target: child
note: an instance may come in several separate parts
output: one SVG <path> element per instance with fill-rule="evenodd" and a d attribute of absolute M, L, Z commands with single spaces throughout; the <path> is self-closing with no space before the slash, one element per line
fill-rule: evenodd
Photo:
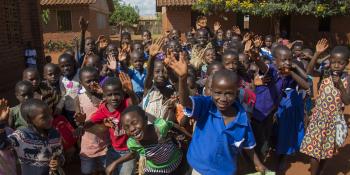
<path fill-rule="evenodd" d="M 37 99 L 30 99 L 22 103 L 21 110 L 22 116 L 24 117 L 29 126 L 17 130 L 6 138 L 4 130 L 4 125 L 7 121 L 9 109 L 3 101 L 1 101 L 0 120 L 0 149 L 6 149 L 8 146 L 13 147 L 16 152 L 20 162 L 22 175 L 46 175 L 50 172 L 56 172 L 59 166 L 63 164 L 62 148 L 60 136 L 56 130 L 52 128 L 52 116 L 48 107 L 45 103 Z"/>
<path fill-rule="evenodd" d="M 316 175 L 321 174 L 326 160 L 333 157 L 338 147 L 341 147 L 345 140 L 348 128 L 343 115 L 343 106 L 350 104 L 350 88 L 349 84 L 350 80 L 349 76 L 344 71 L 349 62 L 350 52 L 348 48 L 344 46 L 337 46 L 331 51 L 330 64 L 330 69 L 323 72 L 321 82 L 318 93 L 319 95 L 316 100 L 315 107 L 313 112 L 304 138 L 301 147 L 300 151 L 310 157 L 311 161 L 311 175 Z M 314 57 L 309 65 L 314 67 L 317 57 Z M 323 48 L 327 48 L 328 44 L 322 46 Z"/>
<path fill-rule="evenodd" d="M 43 99 L 49 106 L 53 111 L 55 115 L 60 114 L 62 111 L 64 101 L 60 99 L 62 96 L 59 85 L 60 71 L 59 67 L 57 65 L 50 63 L 49 63 L 44 66 L 43 71 L 43 77 L 44 79 L 43 84 L 45 84 L 45 93 L 49 94 L 46 99 Z"/>
<path fill-rule="evenodd" d="M 26 121 L 22 116 L 20 110 L 22 103 L 26 100 L 33 98 L 33 94 L 34 92 L 33 87 L 31 83 L 27 81 L 19 81 L 15 86 L 15 95 L 16 97 L 19 102 L 19 104 L 14 107 L 13 106 L 10 110 L 9 119 L 9 126 L 14 130 L 26 127 L 28 125 Z"/>
<path fill-rule="evenodd" d="M 120 114 L 131 104 L 137 104 L 138 100 L 136 96 L 133 92 L 131 82 L 125 73 L 120 73 L 121 79 L 120 81 L 118 78 L 111 77 L 106 80 L 102 87 L 103 92 L 104 102 L 100 104 L 96 112 L 91 115 L 89 120 L 85 121 L 85 119 L 82 121 L 76 118 L 78 122 L 85 123 L 83 128 L 88 129 L 95 124 L 99 124 L 103 123 L 109 127 L 109 134 L 111 142 L 111 146 L 108 147 L 106 158 L 106 165 L 110 165 L 113 161 L 129 153 L 126 143 L 128 138 L 121 126 L 120 119 Z M 134 162 L 135 161 L 131 160 L 126 162 L 121 165 L 119 165 L 117 169 L 113 174 L 119 174 L 131 175 L 133 171 L 134 167 Z M 127 94 L 132 98 L 127 98 Z"/>
<path fill-rule="evenodd" d="M 96 54 L 96 46 L 95 41 L 93 38 L 89 37 L 85 38 L 85 34 L 88 28 L 89 21 L 87 21 L 82 17 L 80 17 L 79 22 L 80 30 L 81 28 L 80 42 L 79 46 L 80 46 L 77 58 L 78 58 L 78 65 L 82 65 L 85 57 L 87 55 L 94 53 Z"/>
<path fill-rule="evenodd" d="M 78 93 L 81 87 L 79 81 L 79 75 L 77 66 L 73 56 L 68 54 L 63 54 L 59 56 L 58 61 L 59 66 L 62 73 L 62 75 L 60 78 L 60 87 L 64 100 L 64 108 L 63 113 L 65 117 L 67 117 L 68 120 L 72 126 L 76 128 L 76 125 L 74 121 L 74 117 L 75 109 L 74 100 Z"/>
<path fill-rule="evenodd" d="M 187 65 L 181 57 L 179 61 L 174 60 L 168 65 L 179 75 L 179 95 L 181 104 L 186 108 L 187 116 L 194 117 L 197 122 L 192 140 L 187 155 L 187 159 L 193 170 L 192 174 L 231 174 L 236 174 L 236 158 L 239 151 L 244 147 L 248 155 L 253 160 L 257 170 L 263 172 L 266 168 L 261 164 L 253 149 L 255 145 L 255 140 L 249 122 L 247 115 L 240 103 L 236 101 L 236 96 L 238 89 L 238 76 L 234 72 L 227 70 L 222 70 L 215 73 L 211 85 L 212 97 L 206 96 L 189 97 L 186 78 L 187 76 Z"/>
<path fill-rule="evenodd" d="M 260 59 L 253 58 L 258 66 L 260 71 L 265 75 L 270 76 L 272 80 L 265 86 L 260 89 L 256 88 L 257 94 L 257 102 L 255 105 L 254 118 L 261 122 L 265 120 L 273 109 L 278 105 L 276 114 L 277 120 L 277 125 L 275 125 L 276 133 L 276 153 L 279 155 L 277 171 L 283 171 L 286 155 L 290 155 L 298 151 L 304 134 L 304 125 L 303 121 L 304 113 L 304 106 L 302 96 L 302 94 L 297 92 L 297 85 L 302 89 L 309 89 L 309 83 L 299 75 L 295 66 L 292 66 L 292 53 L 286 46 L 280 45 L 275 48 L 272 53 L 276 61 L 277 70 L 273 65 L 267 65 Z M 266 114 L 264 116 L 260 113 Z"/>
<path fill-rule="evenodd" d="M 248 76 L 247 71 L 243 65 L 239 62 L 239 57 L 238 53 L 231 51 L 227 51 L 223 54 L 222 59 L 222 63 L 226 69 L 230 70 L 237 73 L 239 75 L 240 83 L 240 87 L 245 88 L 245 87 L 249 87 L 249 84 L 250 80 Z"/>
<path fill-rule="evenodd" d="M 196 31 L 196 38 L 198 43 L 192 47 L 191 58 L 190 62 L 193 67 L 197 70 L 200 70 L 201 66 L 203 63 L 203 61 L 202 56 L 204 51 L 209 48 L 212 48 L 213 46 L 211 42 L 209 42 L 209 34 L 207 30 L 205 29 L 200 29 Z"/>
<path fill-rule="evenodd" d="M 128 147 L 131 152 L 123 157 L 116 160 L 106 169 L 106 174 L 110 175 L 117 165 L 126 161 L 134 158 L 138 155 L 145 157 L 145 162 L 144 169 L 142 170 L 145 175 L 155 175 L 153 174 L 162 175 L 179 175 L 184 173 L 180 170 L 184 170 L 184 166 L 180 166 L 182 159 L 183 155 L 181 151 L 177 146 L 172 139 L 168 134 L 169 131 L 172 127 L 179 128 L 179 126 L 169 121 L 159 118 L 155 119 L 154 124 L 148 124 L 148 120 L 145 111 L 143 111 L 141 107 L 137 106 L 129 106 L 122 114 L 121 119 L 122 125 L 126 132 L 129 137 L 127 144 Z"/>
<path fill-rule="evenodd" d="M 92 128 L 86 129 L 81 139 L 81 149 L 80 153 L 81 165 L 81 172 L 85 175 L 103 172 L 106 166 L 107 140 L 107 129 L 102 125 L 94 125 Z M 84 92 L 79 93 L 75 100 L 76 110 L 76 115 L 85 115 L 87 120 L 91 119 L 92 115 L 97 109 L 102 100 L 100 94 L 95 91 L 94 84 L 97 84 L 99 80 L 99 73 L 95 68 L 87 66 L 81 69 L 79 73 L 80 83 L 84 89 Z"/>
<path fill-rule="evenodd" d="M 262 47 L 260 50 L 260 55 L 264 57 L 266 57 L 271 60 L 273 59 L 273 57 L 271 53 L 271 49 L 273 41 L 273 37 L 270 35 L 269 35 L 265 36 L 265 38 L 264 43 L 265 47 Z"/>
<path fill-rule="evenodd" d="M 12 149 L 11 148 L 7 148 L 7 149 L 0 150 L 0 174 L 4 175 L 6 174 L 17 175 L 16 158 L 16 157 Z M 5 133 L 6 137 L 7 137 L 14 132 L 13 131 L 11 128 L 5 126 L 3 132 Z"/>
<path fill-rule="evenodd" d="M 204 51 L 204 54 L 203 58 L 204 56 L 203 63 L 204 63 L 201 67 L 201 77 L 204 77 L 205 73 L 206 75 L 208 65 L 209 65 L 215 61 L 217 60 L 216 53 L 214 48 L 209 48 Z"/>
<path fill-rule="evenodd" d="M 40 87 L 41 82 L 40 77 L 40 75 L 37 69 L 35 68 L 28 68 L 24 70 L 22 76 L 22 80 L 27 81 L 31 83 L 32 83 L 33 88 L 34 92 L 34 98 L 41 99 L 42 99 L 42 93 Z"/>
<path fill-rule="evenodd" d="M 133 89 L 136 94 L 140 99 L 143 97 L 144 91 L 144 86 L 145 80 L 147 73 L 146 69 L 144 67 L 144 60 L 142 52 L 134 51 L 130 53 L 131 62 L 132 68 L 128 69 L 128 74 L 132 81 Z"/>
<path fill-rule="evenodd" d="M 170 97 L 176 92 L 172 86 L 169 86 L 168 75 L 165 65 L 162 60 L 156 60 L 156 54 L 161 50 L 162 40 L 151 45 L 150 50 L 150 58 L 148 61 L 147 72 L 144 89 L 144 97 L 142 101 L 142 107 L 147 113 L 152 115 L 158 118 L 163 117 L 167 120 L 174 121 L 175 117 L 174 113 L 175 109 L 174 100 Z"/>

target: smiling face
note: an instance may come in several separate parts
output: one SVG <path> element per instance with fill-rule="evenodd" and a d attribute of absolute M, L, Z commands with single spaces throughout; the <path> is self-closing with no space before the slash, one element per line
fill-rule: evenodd
<path fill-rule="evenodd" d="M 237 96 L 238 86 L 237 87 L 238 82 L 237 79 L 238 79 L 236 74 L 232 72 L 225 70 L 227 71 L 222 71 L 215 73 L 212 80 L 211 89 L 211 94 L 214 102 L 219 111 L 225 111 L 230 107 L 231 107 L 235 100 Z"/>
<path fill-rule="evenodd" d="M 213 49 L 207 49 L 204 53 L 204 59 L 205 63 L 209 64 L 214 63 L 212 62 L 216 60 L 215 50 Z"/>
<path fill-rule="evenodd" d="M 142 70 L 143 72 L 144 61 L 143 54 L 142 54 L 139 52 L 132 52 L 130 55 L 132 63 L 132 66 L 137 70 L 141 72 Z"/>
<path fill-rule="evenodd" d="M 122 86 L 120 82 L 118 84 L 114 84 L 106 85 L 103 87 L 103 91 L 104 97 L 106 101 L 107 105 L 115 109 L 118 108 L 124 98 L 125 95 L 122 89 Z"/>
<path fill-rule="evenodd" d="M 197 30 L 196 37 L 197 41 L 200 46 L 204 48 L 207 44 L 208 42 L 208 36 L 209 38 L 207 30 L 203 29 L 199 29 L 201 30 Z"/>
<path fill-rule="evenodd" d="M 229 54 L 224 54 L 223 59 L 223 64 L 225 68 L 234 72 L 236 72 L 238 67 L 239 63 L 238 55 L 237 55 L 233 53 L 227 53 Z"/>
<path fill-rule="evenodd" d="M 144 140 L 143 139 L 144 137 L 146 132 L 147 120 L 146 122 L 145 117 L 142 117 L 139 113 L 135 111 L 131 111 L 123 115 L 122 118 L 121 122 L 124 130 L 126 131 L 126 134 L 130 137 L 132 137 L 138 141 Z"/>
<path fill-rule="evenodd" d="M 109 44 L 106 50 L 106 51 L 107 56 L 110 56 L 117 57 L 119 53 L 117 46 L 114 44 Z"/>
<path fill-rule="evenodd" d="M 168 77 L 167 71 L 164 65 L 161 61 L 156 61 L 154 64 L 154 68 L 153 73 L 154 79 L 153 77 L 154 82 L 157 87 L 164 87 L 166 84 Z"/>

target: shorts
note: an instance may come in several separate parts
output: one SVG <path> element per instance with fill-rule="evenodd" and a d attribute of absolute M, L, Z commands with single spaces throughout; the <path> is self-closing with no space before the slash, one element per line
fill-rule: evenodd
<path fill-rule="evenodd" d="M 106 155 L 102 156 L 96 157 L 91 157 L 80 156 L 81 162 L 81 173 L 84 174 L 91 174 L 97 172 L 104 172 L 104 171 L 106 167 Z"/>

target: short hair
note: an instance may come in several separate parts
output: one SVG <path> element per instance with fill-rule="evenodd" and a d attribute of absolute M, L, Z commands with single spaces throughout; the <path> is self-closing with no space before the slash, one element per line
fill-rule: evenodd
<path fill-rule="evenodd" d="M 223 60 L 226 56 L 232 55 L 236 57 L 237 58 L 239 58 L 239 56 L 238 52 L 232 51 L 233 50 L 228 50 L 224 52 L 222 56 Z"/>
<path fill-rule="evenodd" d="M 80 69 L 79 74 L 79 79 L 82 80 L 82 75 L 85 73 L 89 73 L 96 74 L 98 77 L 99 74 L 97 70 L 96 69 L 96 68 L 88 66 L 84 66 L 84 67 Z"/>
<path fill-rule="evenodd" d="M 102 88 L 104 89 L 108 86 L 120 86 L 118 87 L 122 88 L 122 85 L 120 79 L 116 77 L 108 77 L 106 81 L 103 83 Z"/>
<path fill-rule="evenodd" d="M 243 51 L 243 46 L 241 42 L 236 40 L 231 40 L 233 41 L 229 42 L 229 49 L 227 50 L 232 50 L 239 53 Z"/>
<path fill-rule="evenodd" d="M 25 121 L 29 124 L 35 116 L 40 115 L 38 114 L 37 114 L 35 109 L 38 108 L 43 108 L 43 109 L 47 108 L 47 109 L 49 108 L 47 104 L 41 100 L 32 98 L 32 99 L 25 100 L 21 105 L 20 112 Z"/>
<path fill-rule="evenodd" d="M 201 32 L 203 32 L 209 36 L 209 31 L 205 28 L 201 28 L 196 31 L 196 35 L 197 35 Z"/>
<path fill-rule="evenodd" d="M 143 44 L 139 42 L 134 42 L 132 45 L 132 50 L 134 50 L 135 49 L 135 45 L 140 45 L 142 49 L 144 48 Z"/>
<path fill-rule="evenodd" d="M 59 70 L 59 69 L 58 65 L 52 63 L 48 63 L 44 65 L 43 70 L 45 70 L 49 68 L 53 68 Z"/>
<path fill-rule="evenodd" d="M 39 77 L 40 79 L 40 76 L 39 71 L 35 68 L 30 67 L 25 69 L 24 68 L 22 75 L 22 79 L 25 79 L 23 78 L 27 75 L 26 74 L 30 72 L 33 73 L 37 74 Z"/>
<path fill-rule="evenodd" d="M 144 53 L 143 53 L 139 51 L 132 51 L 130 54 L 130 58 L 133 59 L 136 57 L 137 58 L 143 58 L 144 57 Z"/>
<path fill-rule="evenodd" d="M 88 40 L 89 40 L 93 41 L 93 44 L 95 44 L 95 39 L 91 37 L 87 37 L 86 36 L 85 41 Z"/>
<path fill-rule="evenodd" d="M 346 60 L 348 62 L 349 62 L 350 52 L 348 47 L 344 46 L 336 46 L 332 49 L 331 53 L 331 57 L 332 56 L 336 54 L 340 54 L 344 56 L 342 58 Z"/>
<path fill-rule="evenodd" d="M 223 78 L 224 78 L 230 82 L 234 83 L 237 87 L 238 85 L 238 79 L 239 81 L 238 75 L 237 73 L 230 70 L 224 69 L 217 71 L 213 76 L 212 81 L 214 82 L 219 80 Z"/>
<path fill-rule="evenodd" d="M 272 56 L 276 58 L 276 55 L 278 51 L 282 51 L 291 52 L 291 51 L 287 46 L 283 45 L 277 45 L 272 51 Z"/>
<path fill-rule="evenodd" d="M 75 62 L 75 60 L 73 55 L 66 53 L 64 53 L 60 55 L 58 59 L 58 62 L 60 62 L 64 59 L 66 59 L 73 62 L 74 64 Z"/>
<path fill-rule="evenodd" d="M 20 80 L 22 81 L 17 82 L 15 86 L 15 92 L 18 92 L 20 88 L 24 87 L 28 88 L 32 91 L 34 91 L 32 85 L 29 81 L 24 80 Z"/>
<path fill-rule="evenodd" d="M 122 118 L 124 118 L 125 115 L 131 112 L 135 112 L 139 115 L 141 116 L 144 121 L 147 121 L 147 117 L 145 112 L 140 106 L 136 105 L 132 105 L 128 107 L 122 112 L 121 117 Z"/>
<path fill-rule="evenodd" d="M 142 34 L 147 33 L 151 36 L 152 35 L 150 31 L 146 29 L 147 30 L 143 30 Z"/>
<path fill-rule="evenodd" d="M 267 40 L 265 39 L 270 38 L 272 40 L 273 40 L 273 36 L 271 35 L 266 35 L 264 39 Z"/>
<path fill-rule="evenodd" d="M 126 36 L 127 37 L 131 38 L 131 34 L 129 32 L 126 31 L 122 32 L 121 37 L 121 38 Z"/>
<path fill-rule="evenodd" d="M 223 66 L 222 62 L 217 61 L 213 61 L 212 63 L 208 65 L 206 74 L 209 75 L 212 73 L 212 69 L 217 66 L 222 69 L 219 70 L 225 69 L 224 64 Z"/>
<path fill-rule="evenodd" d="M 89 54 L 91 55 L 87 55 L 86 58 L 87 59 L 91 59 L 89 58 L 97 59 L 100 63 L 102 61 L 100 57 L 101 56 L 99 56 L 95 54 Z"/>

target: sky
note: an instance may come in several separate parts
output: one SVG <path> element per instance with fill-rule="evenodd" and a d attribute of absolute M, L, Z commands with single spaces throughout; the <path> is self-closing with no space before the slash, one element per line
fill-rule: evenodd
<path fill-rule="evenodd" d="M 140 16 L 144 16 L 155 15 L 156 7 L 156 3 L 155 5 L 156 0 L 121 0 L 124 2 L 133 6 L 137 6 L 139 8 L 140 12 Z"/>

